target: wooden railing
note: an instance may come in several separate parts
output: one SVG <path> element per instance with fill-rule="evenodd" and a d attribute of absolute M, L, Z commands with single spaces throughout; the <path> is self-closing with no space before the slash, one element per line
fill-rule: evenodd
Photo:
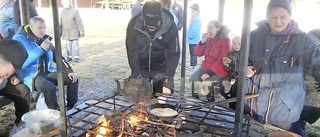
<path fill-rule="evenodd" d="M 106 8 L 106 6 L 107 4 L 109 8 L 112 9 L 127 10 L 129 10 L 131 8 L 132 4 L 132 0 L 100 0 L 92 3 L 92 8 Z"/>

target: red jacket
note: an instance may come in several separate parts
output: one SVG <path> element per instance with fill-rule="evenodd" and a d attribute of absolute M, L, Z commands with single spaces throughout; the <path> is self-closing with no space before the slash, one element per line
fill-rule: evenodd
<path fill-rule="evenodd" d="M 222 63 L 222 59 L 223 57 L 227 57 L 232 48 L 231 47 L 230 39 L 228 37 L 222 38 L 216 37 L 214 38 L 209 38 L 203 45 L 199 45 L 199 44 L 196 46 L 194 51 L 196 56 L 200 57 L 201 56 L 205 56 L 205 58 L 202 63 L 201 66 L 201 67 L 204 71 L 208 71 L 210 69 L 217 75 L 223 77 L 227 76 L 228 72 L 224 69 L 224 67 Z"/>

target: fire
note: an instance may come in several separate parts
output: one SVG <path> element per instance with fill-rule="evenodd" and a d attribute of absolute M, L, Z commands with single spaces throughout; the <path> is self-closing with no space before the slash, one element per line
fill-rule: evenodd
<path fill-rule="evenodd" d="M 131 127 L 133 127 L 138 124 L 140 120 L 139 119 L 137 116 L 130 116 L 129 119 L 128 123 L 129 123 Z"/>
<path fill-rule="evenodd" d="M 110 120 L 107 121 L 104 115 L 102 115 L 99 119 L 99 123 L 101 123 L 101 126 L 104 126 L 102 127 L 101 127 L 96 131 L 99 133 L 105 135 L 109 133 L 111 131 L 107 128 L 105 128 L 109 126 Z M 98 135 L 95 137 L 104 137 L 102 135 Z"/>

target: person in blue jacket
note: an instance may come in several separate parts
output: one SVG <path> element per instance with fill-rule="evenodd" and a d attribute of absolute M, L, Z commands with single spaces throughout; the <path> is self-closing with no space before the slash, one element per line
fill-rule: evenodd
<path fill-rule="evenodd" d="M 0 33 L 2 33 L 5 39 L 11 39 L 14 34 L 14 19 L 13 8 L 11 4 L 8 1 L 4 0 L 0 0 Z"/>
<path fill-rule="evenodd" d="M 187 43 L 189 44 L 190 62 L 190 68 L 195 69 L 197 65 L 197 57 L 194 53 L 194 50 L 196 46 L 200 41 L 201 22 L 200 15 L 200 9 L 198 4 L 194 4 L 190 7 L 192 10 L 192 15 L 189 22 L 189 26 L 187 30 Z"/>
<path fill-rule="evenodd" d="M 248 89 L 247 94 L 259 94 L 259 98 L 250 99 L 246 101 L 245 112 L 260 122 L 266 124 L 271 124 L 293 132 L 305 137 L 304 125 L 295 123 L 300 119 L 300 115 L 303 109 L 306 92 L 306 86 L 304 78 L 304 72 L 306 69 L 310 69 L 311 74 L 315 79 L 316 81 L 320 82 L 320 54 L 315 43 L 312 40 L 307 34 L 299 29 L 297 22 L 291 19 L 291 5 L 289 0 L 271 0 L 268 5 L 266 15 L 266 19 L 255 24 L 259 27 L 251 32 L 249 58 L 247 73 L 248 81 Z M 257 70 L 253 66 L 262 58 L 266 59 L 266 64 L 261 69 Z M 290 129 L 291 126 L 300 127 L 298 131 L 298 128 Z"/>
<path fill-rule="evenodd" d="M 30 19 L 30 24 L 28 25 L 21 26 L 13 37 L 13 39 L 19 41 L 25 48 L 29 56 L 22 66 L 22 72 L 24 83 L 29 87 L 31 91 L 36 91 L 44 93 L 45 102 L 48 108 L 53 109 L 58 109 L 59 107 L 56 94 L 57 76 L 56 71 L 58 70 L 52 65 L 56 61 L 55 54 L 55 49 L 51 42 L 51 38 L 49 35 L 45 34 L 46 28 L 45 20 L 38 16 L 36 16 Z M 66 108 L 72 108 L 77 103 L 78 99 L 78 77 L 69 64 L 63 59 L 63 81 L 66 86 L 67 84 L 67 98 L 66 96 L 67 103 Z"/>

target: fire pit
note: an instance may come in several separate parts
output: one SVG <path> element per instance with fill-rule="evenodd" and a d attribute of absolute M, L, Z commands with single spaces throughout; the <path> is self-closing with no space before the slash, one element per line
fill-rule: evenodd
<path fill-rule="evenodd" d="M 69 135 L 75 137 L 80 137 L 84 136 L 89 137 L 110 136 L 121 137 L 135 136 L 158 137 L 172 137 L 177 136 L 178 129 L 181 129 L 186 123 L 200 127 L 199 131 L 194 131 L 190 132 L 190 135 L 200 131 L 211 135 L 220 135 L 231 136 L 233 133 L 234 121 L 235 113 L 231 110 L 227 108 L 216 106 L 210 109 L 208 108 L 202 108 L 194 110 L 187 110 L 188 107 L 196 107 L 205 103 L 199 100 L 191 98 L 182 99 L 173 97 L 164 97 L 166 103 L 177 107 L 178 116 L 169 121 L 163 121 L 155 119 L 149 119 L 150 115 L 146 112 L 146 108 L 150 105 L 158 102 L 158 99 L 152 99 L 151 104 L 132 104 L 124 100 L 124 98 L 120 95 L 115 95 L 99 101 L 88 101 L 67 112 L 67 117 L 69 121 L 70 129 Z M 249 118 L 244 117 L 243 132 L 246 136 L 249 131 Z M 181 130 L 178 132 L 182 133 Z"/>

